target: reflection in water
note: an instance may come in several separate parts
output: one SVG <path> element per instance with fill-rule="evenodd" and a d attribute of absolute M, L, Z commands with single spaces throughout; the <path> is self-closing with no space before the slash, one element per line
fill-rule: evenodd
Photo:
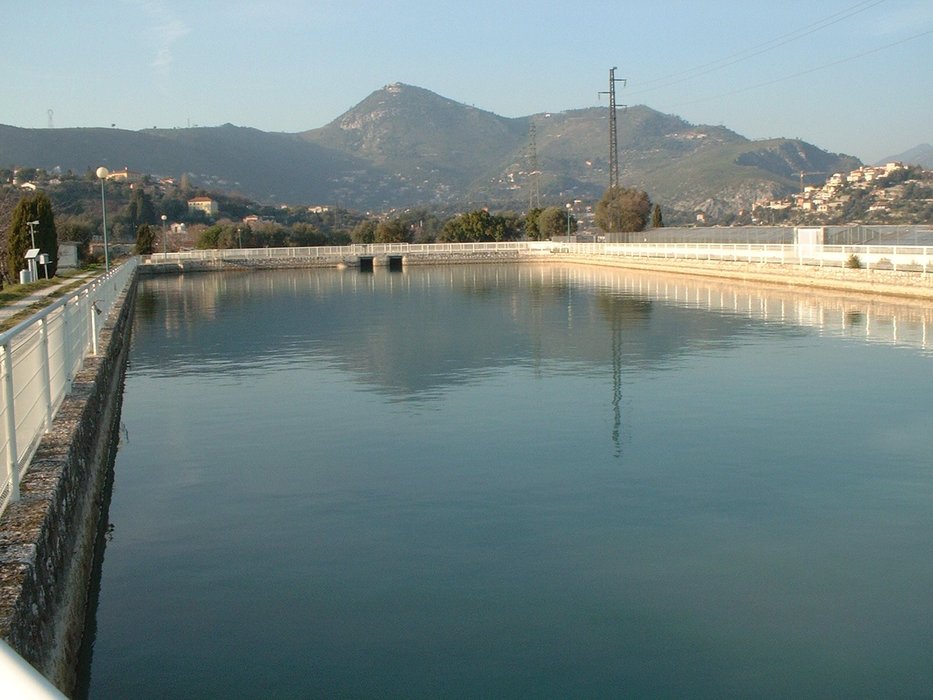
<path fill-rule="evenodd" d="M 522 266 L 458 266 L 410 269 L 401 274 L 364 274 L 329 270 L 207 274 L 146 279 L 141 291 L 140 314 L 146 319 L 158 313 L 168 339 L 157 348 L 141 348 L 135 362 L 151 362 L 167 371 L 185 371 L 191 356 L 199 357 L 198 371 L 248 371 L 251 366 L 292 361 L 306 353 L 330 356 L 333 361 L 387 391 L 414 394 L 431 390 L 472 371 L 485 371 L 531 353 L 536 362 L 581 360 L 599 364 L 619 354 L 624 363 L 663 365 L 695 343 L 730 343 L 729 337 L 745 332 L 748 320 L 774 323 L 779 332 L 795 332 L 794 328 L 815 328 L 823 333 L 930 350 L 928 329 L 933 322 L 933 310 L 927 305 L 738 285 L 700 278 L 670 277 L 592 267 Z M 655 309 L 664 317 L 652 320 L 647 338 L 615 348 L 627 324 L 645 321 Z M 606 328 L 574 323 L 574 315 L 597 313 L 606 320 Z M 651 329 L 666 332 L 671 322 L 685 331 L 674 338 L 651 337 Z M 503 304 L 510 309 L 507 321 L 487 310 Z M 244 326 L 243 311 L 256 310 L 261 315 Z M 696 309 L 715 312 L 713 318 L 683 312 Z M 496 324 L 477 335 L 474 323 Z M 406 347 L 418 349 L 407 354 L 393 351 Z M 693 326 L 700 317 L 707 333 Z M 591 293 L 574 298 L 573 289 Z M 385 310 L 394 307 L 391 321 Z"/>
<path fill-rule="evenodd" d="M 395 274 L 324 270 L 191 275 L 143 280 L 144 310 L 136 319 L 122 416 L 133 439 L 120 446 L 94 650 L 90 697 L 658 697 L 921 696 L 933 683 L 933 657 L 929 648 L 933 479 L 929 471 L 930 374 L 924 308 L 593 268 L 521 265 L 414 268 Z"/>
<path fill-rule="evenodd" d="M 138 342 L 133 361 L 139 371 L 242 374 L 309 361 L 325 361 L 355 375 L 368 386 L 404 401 L 430 400 L 442 395 L 444 387 L 465 383 L 516 363 L 531 361 L 540 373 L 543 363 L 553 368 L 612 365 L 612 440 L 621 455 L 623 375 L 627 366 L 665 368 L 696 348 L 728 347 L 749 332 L 749 322 L 772 324 L 775 333 L 793 334 L 810 327 L 826 334 L 930 350 L 927 329 L 933 322 L 933 310 L 924 304 L 860 298 L 740 284 L 699 277 L 672 276 L 587 266 L 479 266 L 415 267 L 399 273 L 360 274 L 354 271 L 314 270 L 215 273 L 147 278 L 139 291 L 138 315 L 165 328 L 165 339 L 154 345 L 145 339 Z M 583 323 L 582 319 L 601 319 L 601 323 Z"/>

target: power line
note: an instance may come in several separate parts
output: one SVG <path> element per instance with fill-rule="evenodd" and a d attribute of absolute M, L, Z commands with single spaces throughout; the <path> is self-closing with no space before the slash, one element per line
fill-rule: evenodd
<path fill-rule="evenodd" d="M 882 46 L 847 57 L 798 72 L 753 85 L 723 93 L 708 96 L 687 102 L 680 103 L 672 106 L 677 108 L 740 94 L 760 88 L 770 86 L 783 81 L 794 79 L 877 53 L 893 47 L 933 33 L 933 29 L 931 29 Z"/>
<path fill-rule="evenodd" d="M 770 40 L 708 63 L 663 77 L 646 81 L 630 92 L 630 96 L 635 96 L 692 80 L 696 78 L 736 64 L 780 47 L 838 23 L 885 2 L 887 0 L 865 0 L 855 5 L 835 13 L 792 32 L 787 33 Z"/>

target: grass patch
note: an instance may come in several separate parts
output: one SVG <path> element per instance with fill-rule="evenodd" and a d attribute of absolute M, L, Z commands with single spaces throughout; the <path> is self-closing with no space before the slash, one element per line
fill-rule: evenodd
<path fill-rule="evenodd" d="M 4 308 L 28 298 L 47 289 L 46 293 L 8 318 L 0 320 L 0 332 L 7 330 L 44 308 L 57 299 L 79 288 L 102 270 L 102 266 L 93 265 L 79 270 L 70 270 L 47 280 L 42 278 L 34 283 L 9 285 L 0 290 L 0 309 Z"/>

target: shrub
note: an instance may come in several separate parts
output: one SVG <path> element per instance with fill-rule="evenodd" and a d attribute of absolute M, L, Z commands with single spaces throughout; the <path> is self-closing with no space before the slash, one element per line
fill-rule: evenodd
<path fill-rule="evenodd" d="M 858 255 L 852 253 L 848 258 L 845 263 L 845 268 L 856 269 L 861 269 L 862 265 L 861 261 Z"/>

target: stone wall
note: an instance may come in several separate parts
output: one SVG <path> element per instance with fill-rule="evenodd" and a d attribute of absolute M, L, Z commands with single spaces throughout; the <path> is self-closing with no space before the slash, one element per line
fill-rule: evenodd
<path fill-rule="evenodd" d="M 135 275 L 101 329 L 98 356 L 87 358 L 54 420 L 51 430 L 44 436 L 20 485 L 21 500 L 9 504 L 0 521 L 0 635 L 22 656 L 67 695 L 74 687 L 78 652 L 81 645 L 98 526 L 101 521 L 106 486 L 116 449 L 123 385 L 136 290 Z"/>

